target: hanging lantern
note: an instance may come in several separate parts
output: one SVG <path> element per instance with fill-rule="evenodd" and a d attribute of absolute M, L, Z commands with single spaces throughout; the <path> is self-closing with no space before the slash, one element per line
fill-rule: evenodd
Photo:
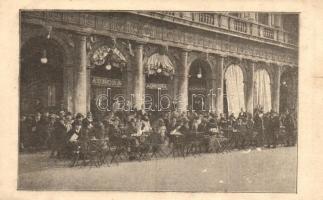
<path fill-rule="evenodd" d="M 111 70 L 112 67 L 110 63 L 109 63 L 105 66 L 106 70 Z"/>
<path fill-rule="evenodd" d="M 48 61 L 47 57 L 47 53 L 46 50 L 43 50 L 43 54 L 40 60 L 42 64 L 46 64 Z"/>
<path fill-rule="evenodd" d="M 197 78 L 200 78 L 198 79 L 202 78 L 202 72 L 201 67 L 199 67 L 199 71 L 197 75 Z"/>
<path fill-rule="evenodd" d="M 161 68 L 158 68 L 157 71 L 157 73 L 161 73 L 162 72 Z"/>

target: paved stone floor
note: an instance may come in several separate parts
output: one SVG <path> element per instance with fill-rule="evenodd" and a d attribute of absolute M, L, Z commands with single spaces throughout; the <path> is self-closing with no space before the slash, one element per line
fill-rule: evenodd
<path fill-rule="evenodd" d="M 292 193 L 296 192 L 297 156 L 297 147 L 281 147 L 274 149 L 268 149 L 245 151 L 235 151 L 223 154 L 204 154 L 200 156 L 183 158 L 179 157 L 175 159 L 171 157 L 139 162 L 137 161 L 127 162 L 123 162 L 118 165 L 95 167 L 82 167 L 70 168 L 66 166 L 69 163 L 59 162 L 48 158 L 48 152 L 28 154 L 21 154 L 19 160 L 19 173 L 18 188 L 25 190 L 112 190 L 135 191 L 180 191 L 203 192 L 287 192 Z"/>

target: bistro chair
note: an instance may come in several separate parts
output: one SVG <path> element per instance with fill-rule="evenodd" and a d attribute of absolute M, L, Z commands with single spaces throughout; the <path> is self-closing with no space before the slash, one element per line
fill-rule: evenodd
<path fill-rule="evenodd" d="M 147 139 L 149 143 L 151 153 L 152 153 L 150 157 L 153 158 L 151 157 L 159 158 L 156 156 L 167 156 L 167 154 L 163 151 L 162 147 L 163 143 L 162 140 L 161 135 L 155 132 L 153 132 Z"/>
<path fill-rule="evenodd" d="M 111 157 L 110 164 L 111 164 L 115 161 L 118 165 L 118 158 L 121 160 L 126 157 L 127 159 L 128 157 L 128 150 L 129 146 L 128 141 L 126 137 L 119 136 L 113 135 L 115 136 L 110 137 L 109 146 L 109 151 L 111 155 L 112 159 Z"/>

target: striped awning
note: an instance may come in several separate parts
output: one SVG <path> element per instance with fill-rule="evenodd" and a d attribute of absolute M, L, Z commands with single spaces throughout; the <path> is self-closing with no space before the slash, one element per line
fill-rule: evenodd
<path fill-rule="evenodd" d="M 148 59 L 145 66 L 145 72 L 149 75 L 155 74 L 157 73 L 161 73 L 167 76 L 175 74 L 174 73 L 174 67 L 171 61 L 167 55 L 163 55 L 158 53 L 156 53 L 154 54 L 148 58 Z"/>

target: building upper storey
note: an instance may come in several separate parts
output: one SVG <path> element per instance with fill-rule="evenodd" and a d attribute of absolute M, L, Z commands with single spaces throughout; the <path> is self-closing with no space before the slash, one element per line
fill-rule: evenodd
<path fill-rule="evenodd" d="M 263 13 L 248 13 L 232 13 L 216 12 L 212 13 L 200 12 L 130 11 L 66 11 L 62 10 L 46 11 L 37 10 L 39 11 L 21 11 L 21 17 L 23 37 L 27 38 L 33 31 L 38 33 L 44 28 L 52 30 L 58 34 L 67 35 L 66 40 L 71 40 L 72 35 L 83 34 L 87 36 L 109 37 L 110 38 L 124 40 L 128 43 L 147 44 L 146 46 L 155 45 L 160 45 L 173 48 L 204 53 L 218 55 L 225 57 L 229 56 L 244 59 L 281 65 L 298 66 L 298 55 L 297 34 L 298 21 L 297 14 L 278 14 L 275 20 L 276 13 L 269 13 L 268 23 L 265 19 Z M 292 31 L 293 27 L 296 31 Z"/>
<path fill-rule="evenodd" d="M 294 49 L 297 49 L 298 41 L 298 14 L 292 13 L 275 13 L 253 12 L 181 12 L 159 11 L 150 12 L 144 11 L 136 11 L 137 14 L 172 22 L 195 27 L 225 34 L 233 34 L 233 36 L 242 37 L 242 38 L 258 40 L 261 42 L 266 42 Z"/>

